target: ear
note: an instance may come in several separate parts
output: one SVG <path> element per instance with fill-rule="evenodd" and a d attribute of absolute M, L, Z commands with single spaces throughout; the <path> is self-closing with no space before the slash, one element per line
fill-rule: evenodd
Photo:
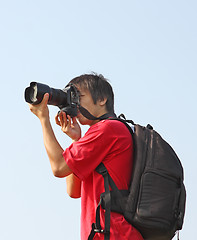
<path fill-rule="evenodd" d="M 98 100 L 98 102 L 100 106 L 104 106 L 106 104 L 107 100 L 107 98 L 102 99 L 104 100 Z"/>

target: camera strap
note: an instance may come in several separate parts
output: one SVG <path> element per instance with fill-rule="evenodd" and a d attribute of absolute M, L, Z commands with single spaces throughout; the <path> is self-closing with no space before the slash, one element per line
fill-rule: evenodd
<path fill-rule="evenodd" d="M 102 120 L 106 119 L 110 117 L 116 117 L 115 113 L 107 113 L 99 117 L 98 118 L 94 116 L 86 109 L 80 105 L 78 106 L 79 110 L 83 116 L 90 120 Z"/>

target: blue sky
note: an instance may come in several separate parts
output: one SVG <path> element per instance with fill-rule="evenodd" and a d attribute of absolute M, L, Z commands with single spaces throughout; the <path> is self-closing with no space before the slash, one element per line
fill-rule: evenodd
<path fill-rule="evenodd" d="M 192 239 L 195 233 L 195 223 L 197 212 L 196 203 L 197 199 L 196 186 L 197 152 L 196 154 L 197 116 L 196 104 L 197 76 L 197 4 L 195 0 L 135 1 L 130 0 L 120 1 L 115 0 L 55 1 L 37 0 L 26 1 L 0 0 L 0 68 L 1 90 L 0 98 L 1 102 L 1 164 L 0 187 L 1 191 L 0 206 L 0 239 L 7 240 L 26 240 L 79 239 L 80 200 L 73 200 L 67 196 L 65 179 L 57 179 L 52 174 L 43 144 L 41 127 L 39 121 L 30 112 L 24 100 L 24 90 L 32 80 L 42 82 L 56 88 L 62 88 L 75 76 L 93 71 L 101 73 L 110 80 L 115 92 L 115 104 L 116 114 L 123 113 L 129 118 L 143 125 L 150 123 L 173 147 L 179 156 L 184 167 L 185 177 L 185 183 L 187 190 L 187 206 L 184 227 L 181 233 L 181 240 Z M 57 111 L 56 107 L 50 106 L 51 122 L 58 140 L 64 149 L 72 142 L 61 132 L 59 127 L 55 125 L 54 118 Z M 83 128 L 84 133 L 88 128 Z"/>

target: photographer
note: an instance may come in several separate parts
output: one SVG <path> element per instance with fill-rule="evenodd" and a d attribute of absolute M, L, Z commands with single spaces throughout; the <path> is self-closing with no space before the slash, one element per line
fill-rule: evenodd
<path fill-rule="evenodd" d="M 62 149 L 55 136 L 50 123 L 49 112 L 47 104 L 49 97 L 48 93 L 45 94 L 41 103 L 37 105 L 33 105 L 29 104 L 31 110 L 39 119 L 41 123 L 43 132 L 44 143 L 50 162 L 53 173 L 56 177 L 66 177 L 67 187 L 67 191 L 70 196 L 74 198 L 81 198 L 81 240 L 87 240 L 92 228 L 92 224 L 95 220 L 96 209 L 100 199 L 100 194 L 104 192 L 104 181 L 102 176 L 94 170 L 103 161 L 110 175 L 119 189 L 128 189 L 131 177 L 133 153 L 133 146 L 131 134 L 122 122 L 110 120 L 110 117 L 114 117 L 114 97 L 112 87 L 102 75 L 90 74 L 86 74 L 75 78 L 70 82 L 78 89 L 80 96 L 80 105 L 90 114 L 87 115 L 78 111 L 77 117 L 71 117 L 62 111 L 55 118 L 56 123 L 60 126 L 62 131 L 68 135 L 72 139 L 73 143 L 65 150 Z M 127 222 L 121 214 L 111 212 L 111 216 L 110 239 L 141 240 L 143 239 L 139 232 L 131 225 Z M 84 136 L 81 138 L 81 130 L 79 123 L 83 125 L 89 125 L 90 127 Z M 104 233 L 96 233 L 93 239 L 104 239 Z M 101 225 L 104 229 L 104 210 L 101 208 Z M 99 118 L 104 115 L 107 116 L 109 120 L 100 120 Z M 87 116 L 94 116 L 93 118 Z"/>

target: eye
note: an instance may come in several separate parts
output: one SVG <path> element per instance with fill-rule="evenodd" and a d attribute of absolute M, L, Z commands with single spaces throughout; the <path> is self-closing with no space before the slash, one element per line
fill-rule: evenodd
<path fill-rule="evenodd" d="M 85 95 L 85 94 L 80 92 L 79 95 L 80 97 L 84 97 Z"/>
<path fill-rule="evenodd" d="M 81 101 L 81 98 L 82 100 L 85 95 L 83 94 L 79 94 L 79 101 Z"/>

